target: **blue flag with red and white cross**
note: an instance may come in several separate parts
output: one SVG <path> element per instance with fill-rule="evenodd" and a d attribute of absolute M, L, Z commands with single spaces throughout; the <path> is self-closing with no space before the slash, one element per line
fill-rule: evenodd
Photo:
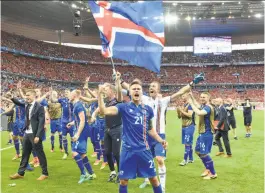
<path fill-rule="evenodd" d="M 89 1 L 90 9 L 98 26 L 102 43 L 102 53 L 104 57 L 111 57 L 128 61 L 132 65 L 143 67 L 153 71 L 157 73 L 160 72 L 161 58 L 163 48 L 165 43 L 163 9 L 162 0 L 158 1 L 140 1 L 133 3 L 126 2 L 104 1 Z"/>

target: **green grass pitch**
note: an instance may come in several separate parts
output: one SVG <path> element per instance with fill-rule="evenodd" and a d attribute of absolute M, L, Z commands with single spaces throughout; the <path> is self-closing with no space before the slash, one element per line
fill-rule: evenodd
<path fill-rule="evenodd" d="M 195 162 L 184 167 L 178 166 L 179 162 L 182 161 L 184 148 L 181 142 L 181 126 L 180 122 L 177 118 L 175 111 L 169 111 L 167 117 L 167 131 L 166 133 L 169 144 L 166 163 L 167 171 L 166 192 L 169 193 L 264 193 L 264 111 L 253 111 L 253 133 L 252 137 L 248 139 L 244 138 L 245 132 L 243 122 L 242 111 L 235 111 L 238 129 L 237 129 L 239 140 L 235 141 L 232 137 L 232 133 L 230 131 L 230 139 L 233 158 L 216 157 L 217 147 L 213 146 L 211 154 L 218 175 L 218 179 L 207 181 L 201 179 L 200 175 L 203 170 L 203 165 L 196 155 L 194 154 Z M 92 166 L 97 175 L 97 179 L 80 185 L 77 184 L 80 173 L 74 161 L 69 156 L 68 160 L 61 160 L 63 154 L 59 152 L 58 145 L 58 135 L 55 140 L 57 149 L 54 153 L 50 153 L 50 140 L 48 139 L 44 142 L 45 150 L 48 162 L 48 167 L 50 176 L 48 180 L 39 182 L 35 180 L 41 173 L 40 167 L 31 172 L 27 172 L 24 179 L 20 180 L 9 180 L 9 175 L 17 172 L 20 160 L 12 161 L 11 160 L 15 152 L 14 148 L 2 150 L 2 148 L 6 148 L 7 136 L 7 132 L 1 132 L 1 189 L 3 193 L 47 193 L 51 192 L 60 193 L 80 193 L 84 192 L 95 193 L 113 193 L 118 192 L 118 185 L 113 183 L 106 182 L 109 174 L 108 167 L 101 171 L 99 170 L 100 166 Z M 143 190 L 138 188 L 139 184 L 142 182 L 142 178 L 130 181 L 128 188 L 129 192 L 134 193 L 149 193 L 153 192 L 150 186 Z M 89 143 L 89 160 L 93 163 L 95 159 L 90 157 L 92 152 L 91 143 Z M 15 188 L 7 185 L 12 183 L 16 183 Z M 196 142 L 197 132 L 195 132 L 194 143 Z"/>

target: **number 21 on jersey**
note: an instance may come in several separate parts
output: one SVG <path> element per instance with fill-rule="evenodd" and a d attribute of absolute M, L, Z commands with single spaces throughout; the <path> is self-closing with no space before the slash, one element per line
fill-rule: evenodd
<path fill-rule="evenodd" d="M 141 116 L 136 116 L 135 119 L 135 124 L 143 124 L 143 117 L 142 116 L 140 117 Z"/>

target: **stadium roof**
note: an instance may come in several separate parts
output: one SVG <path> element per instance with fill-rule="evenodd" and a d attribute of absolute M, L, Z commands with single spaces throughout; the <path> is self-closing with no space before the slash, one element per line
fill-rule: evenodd
<path fill-rule="evenodd" d="M 165 26 L 167 45 L 178 46 L 191 45 L 194 36 L 223 35 L 242 36 L 259 35 L 263 37 L 258 41 L 263 42 L 264 36 L 264 2 L 260 1 L 171 1 L 164 1 L 164 16 L 166 20 Z M 56 41 L 57 36 L 54 30 L 64 30 L 64 41 L 70 43 L 86 43 L 88 44 L 99 43 L 99 36 L 97 27 L 87 4 L 87 1 L 2 1 L 2 30 L 19 34 L 41 40 Z M 82 35 L 78 37 L 73 37 L 73 25 L 74 11 L 80 9 L 82 20 Z"/>

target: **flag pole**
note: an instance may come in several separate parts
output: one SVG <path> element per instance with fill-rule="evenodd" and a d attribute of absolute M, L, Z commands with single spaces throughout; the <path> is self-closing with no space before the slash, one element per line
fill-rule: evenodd
<path fill-rule="evenodd" d="M 112 55 L 110 58 L 113 70 L 113 74 L 116 74 L 115 65 L 113 61 Z M 109 47 L 108 47 L 110 54 L 111 52 L 111 51 Z"/>

